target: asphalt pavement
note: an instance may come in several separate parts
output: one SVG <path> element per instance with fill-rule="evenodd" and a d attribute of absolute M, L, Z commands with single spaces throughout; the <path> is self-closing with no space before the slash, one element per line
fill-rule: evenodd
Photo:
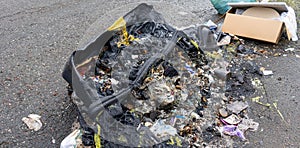
<path fill-rule="evenodd" d="M 9 1 L 1 0 L 0 28 L 0 45 L 1 49 L 0 58 L 0 147 L 58 147 L 63 138 L 70 133 L 72 124 L 76 119 L 74 112 L 74 107 L 67 96 L 66 82 L 62 79 L 61 74 L 64 64 L 72 52 L 100 33 L 115 20 L 129 10 L 133 8 L 138 4 L 137 0 L 126 1 L 82 0 L 37 0 L 23 1 L 13 0 Z M 300 147 L 299 129 L 300 125 L 299 119 L 300 75 L 299 59 L 295 55 L 300 55 L 299 42 L 282 42 L 278 45 L 264 44 L 269 50 L 283 50 L 289 47 L 295 48 L 295 52 L 285 52 L 286 56 L 274 57 L 270 56 L 256 59 L 258 63 L 274 71 L 274 76 L 261 78 L 264 84 L 266 101 L 272 103 L 276 101 L 284 119 L 283 121 L 276 110 L 267 109 L 254 103 L 251 107 L 251 115 L 260 125 L 259 131 L 248 135 L 251 143 L 245 147 Z M 170 24 L 180 27 L 192 24 L 203 23 L 209 19 L 218 17 L 208 0 L 199 0 L 193 1 L 176 0 L 172 1 L 148 1 L 162 13 Z M 21 119 L 31 113 L 40 114 L 43 125 L 39 131 L 33 131 L 28 129 Z M 295 8 L 299 9 L 299 2 Z"/>

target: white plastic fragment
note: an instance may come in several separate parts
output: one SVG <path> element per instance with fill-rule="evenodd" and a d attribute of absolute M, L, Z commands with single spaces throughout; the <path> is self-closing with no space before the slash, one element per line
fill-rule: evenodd
<path fill-rule="evenodd" d="M 157 120 L 157 122 L 150 128 L 150 132 L 151 130 L 155 136 L 156 135 L 159 138 L 166 139 L 164 138 L 168 139 L 169 136 L 174 136 L 178 133 L 177 132 L 176 128 L 175 128 L 170 125 L 165 124 L 163 120 Z"/>
<path fill-rule="evenodd" d="M 75 148 L 77 145 L 77 141 L 76 137 L 77 139 L 80 135 L 80 131 L 81 130 L 77 129 L 75 130 L 66 137 L 64 138 L 60 145 L 60 148 Z"/>
<path fill-rule="evenodd" d="M 132 57 L 132 59 L 136 59 L 140 56 L 138 55 L 131 55 Z"/>
<path fill-rule="evenodd" d="M 288 7 L 288 12 L 283 12 L 281 15 L 281 19 L 285 24 L 287 32 L 289 39 L 291 38 L 292 41 L 296 41 L 298 40 L 297 31 L 297 24 L 296 15 L 294 9 L 290 7 Z"/>
<path fill-rule="evenodd" d="M 264 70 L 263 73 L 264 76 L 274 75 L 272 74 L 274 73 L 270 70 Z"/>
<path fill-rule="evenodd" d="M 222 120 L 229 124 L 237 124 L 241 122 L 243 120 L 234 114 L 231 115 L 224 119 Z"/>
<path fill-rule="evenodd" d="M 219 46 L 221 46 L 230 44 L 231 40 L 231 36 L 227 35 L 221 39 L 217 44 Z"/>
<path fill-rule="evenodd" d="M 260 70 L 263 74 L 264 76 L 273 75 L 273 72 L 271 70 L 267 70 L 263 67 L 261 67 Z"/>
<path fill-rule="evenodd" d="M 285 51 L 294 51 L 296 49 L 294 48 L 289 48 L 285 49 Z"/>
<path fill-rule="evenodd" d="M 217 27 L 217 25 L 212 21 L 210 20 L 206 22 L 205 25 L 206 25 L 210 27 Z"/>
<path fill-rule="evenodd" d="M 36 131 L 40 130 L 42 126 L 42 122 L 40 120 L 41 116 L 36 114 L 29 114 L 28 117 L 23 117 L 22 120 L 28 127 L 30 129 L 34 129 L 32 130 Z"/>
<path fill-rule="evenodd" d="M 231 104 L 228 104 L 227 107 L 228 110 L 232 111 L 232 112 L 237 114 L 240 113 L 240 112 L 248 107 L 248 104 L 242 101 L 236 101 Z"/>
<path fill-rule="evenodd" d="M 147 127 L 151 127 L 153 124 L 150 122 L 145 122 L 145 126 Z"/>
<path fill-rule="evenodd" d="M 253 121 L 253 119 L 247 119 L 243 118 L 241 123 L 239 125 L 238 123 L 238 128 L 242 131 L 244 132 L 249 129 L 249 130 L 253 131 L 257 131 L 259 124 L 259 123 Z"/>

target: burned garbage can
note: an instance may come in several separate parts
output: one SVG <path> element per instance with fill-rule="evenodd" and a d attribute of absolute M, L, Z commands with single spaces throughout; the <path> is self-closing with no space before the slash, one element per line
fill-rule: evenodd
<path fill-rule="evenodd" d="M 210 83 L 205 71 L 201 67 L 207 64 L 204 53 L 199 47 L 196 39 L 190 37 L 182 31 L 180 31 L 169 25 L 164 21 L 163 17 L 150 6 L 146 4 L 141 4 L 119 19 L 102 34 L 82 49 L 75 51 L 67 62 L 63 72 L 63 77 L 74 91 L 72 97 L 79 110 L 79 117 L 78 117 L 82 132 L 82 141 L 84 145 L 99 147 L 158 147 L 162 146 L 167 147 L 187 147 L 192 140 L 191 135 L 195 132 L 200 121 L 196 121 L 201 117 L 201 112 L 207 104 L 207 99 L 210 95 Z"/>

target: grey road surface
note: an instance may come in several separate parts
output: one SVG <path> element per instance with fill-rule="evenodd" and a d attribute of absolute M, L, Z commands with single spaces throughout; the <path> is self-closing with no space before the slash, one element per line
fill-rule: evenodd
<path fill-rule="evenodd" d="M 63 138 L 70 133 L 72 124 L 75 120 L 74 108 L 67 96 L 66 88 L 67 84 L 61 77 L 63 66 L 69 55 L 80 46 L 82 46 L 90 39 L 107 27 L 117 18 L 121 16 L 127 11 L 136 6 L 139 1 L 135 0 L 128 1 L 80 0 L 29 0 L 25 1 L 13 0 L 0 0 L 0 7 L 0 58 L 0 147 L 58 147 Z M 299 119 L 300 75 L 299 58 L 292 57 L 264 58 L 257 60 L 263 65 L 268 65 L 275 72 L 274 76 L 263 79 L 270 103 L 276 100 L 287 123 L 282 122 L 279 116 L 273 111 L 266 111 L 260 106 L 253 104 L 253 117 L 261 124 L 259 132 L 249 135 L 254 144 L 248 146 L 271 147 L 275 146 L 284 147 L 299 147 L 299 131 L 300 124 Z M 205 22 L 210 18 L 216 18 L 216 12 L 211 5 L 208 0 L 184 1 L 186 0 L 173 0 L 171 1 L 150 1 L 166 18 L 172 24 L 179 27 Z M 21 119 L 31 113 L 39 114 L 43 123 L 42 129 L 36 132 L 28 129 Z M 295 42 L 292 46 L 299 50 L 299 44 Z M 269 45 L 274 49 L 278 46 Z"/>

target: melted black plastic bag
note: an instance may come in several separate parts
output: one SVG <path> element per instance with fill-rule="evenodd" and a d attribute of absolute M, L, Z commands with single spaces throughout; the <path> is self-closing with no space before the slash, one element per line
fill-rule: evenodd
<path fill-rule="evenodd" d="M 203 51 L 198 46 L 197 42 L 188 37 L 185 33 L 174 28 L 166 23 L 160 14 L 154 11 L 153 7 L 146 4 L 141 4 L 118 20 L 107 30 L 84 48 L 74 52 L 65 66 L 63 73 L 63 78 L 71 85 L 74 90 L 73 98 L 86 122 L 85 125 L 93 129 L 95 145 L 100 145 L 99 140 L 130 147 L 148 147 L 161 144 L 171 138 L 177 139 L 176 146 L 183 146 L 184 142 L 184 138 L 178 135 L 179 131 L 177 128 L 177 133 L 171 132 L 163 136 L 156 133 L 156 129 L 152 129 L 145 125 L 146 122 L 153 123 L 158 123 L 161 117 L 168 122 L 172 117 L 160 115 L 163 113 L 169 113 L 175 110 L 195 110 L 201 106 L 201 98 L 206 97 L 203 93 L 208 91 L 209 87 L 209 83 L 206 77 L 199 72 L 202 66 L 207 64 Z M 176 127 L 171 129 L 176 131 Z"/>

